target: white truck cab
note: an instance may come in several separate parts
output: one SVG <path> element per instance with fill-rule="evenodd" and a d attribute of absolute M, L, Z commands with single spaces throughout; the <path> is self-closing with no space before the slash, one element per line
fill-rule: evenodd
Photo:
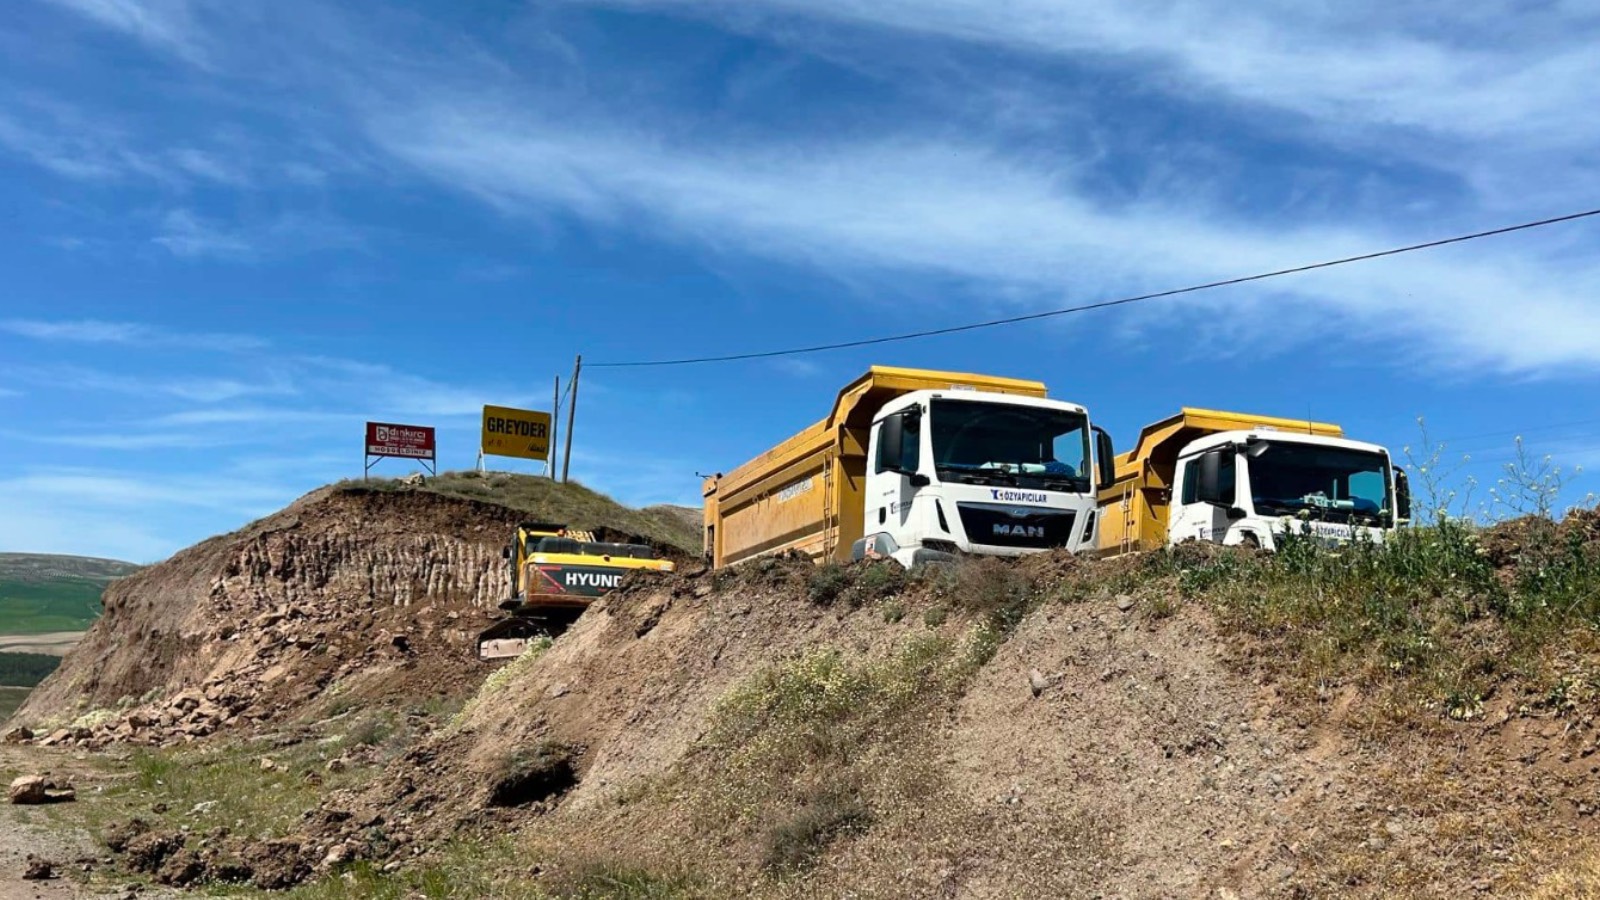
<path fill-rule="evenodd" d="M 891 557 L 906 566 L 962 554 L 1015 556 L 1061 546 L 1076 551 L 1096 548 L 1097 490 L 1111 478 L 1112 450 L 1109 435 L 1091 424 L 1088 412 L 1080 405 L 1054 399 L 957 389 L 907 392 L 883 405 L 873 418 L 867 455 L 864 534 L 852 549 L 852 557 Z"/>
<path fill-rule="evenodd" d="M 1409 516 L 1409 500 L 1403 473 L 1394 467 L 1384 446 L 1347 439 L 1263 428 L 1214 433 L 1188 443 L 1178 452 L 1168 526 L 1169 545 L 1191 539 L 1227 545 L 1249 544 L 1273 551 L 1283 533 L 1308 534 L 1324 544 L 1345 544 L 1359 534 L 1376 542 Z"/>
<path fill-rule="evenodd" d="M 1276 551 L 1283 533 L 1308 534 L 1322 544 L 1341 544 L 1362 535 L 1377 543 L 1411 516 L 1407 478 L 1383 446 L 1349 439 L 1338 424 L 1184 406 L 1175 414 L 1145 426 L 1129 450 L 1116 457 L 1113 479 L 1100 493 L 1100 556 L 1155 550 L 1192 540 L 1228 545 L 1246 544 Z"/>

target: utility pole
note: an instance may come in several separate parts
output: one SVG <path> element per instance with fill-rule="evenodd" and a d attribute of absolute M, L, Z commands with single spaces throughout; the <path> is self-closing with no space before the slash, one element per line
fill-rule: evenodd
<path fill-rule="evenodd" d="M 549 441 L 549 450 L 547 464 L 547 474 L 554 482 L 555 478 L 556 454 L 556 447 L 558 440 L 559 422 L 561 398 L 560 393 L 560 380 L 558 374 L 555 378 L 554 396 L 551 420 L 551 435 Z"/>
<path fill-rule="evenodd" d="M 578 398 L 579 378 L 581 371 L 581 353 L 576 358 L 570 389 L 572 394 L 568 408 L 568 419 L 565 440 L 565 447 L 562 457 L 562 483 L 568 482 L 575 413 Z"/>

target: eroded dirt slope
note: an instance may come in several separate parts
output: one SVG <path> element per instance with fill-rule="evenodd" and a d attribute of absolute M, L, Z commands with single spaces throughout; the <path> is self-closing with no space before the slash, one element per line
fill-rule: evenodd
<path fill-rule="evenodd" d="M 491 619 L 510 586 L 501 551 L 519 514 L 494 504 L 424 493 L 323 489 L 240 531 L 209 540 L 113 585 L 105 597 L 105 614 L 19 711 L 14 721 L 50 731 L 97 710 L 70 741 L 165 741 L 205 735 L 229 723 L 283 718 L 335 690 L 366 701 L 418 702 L 468 691 L 487 674 L 472 653 L 471 638 Z"/>

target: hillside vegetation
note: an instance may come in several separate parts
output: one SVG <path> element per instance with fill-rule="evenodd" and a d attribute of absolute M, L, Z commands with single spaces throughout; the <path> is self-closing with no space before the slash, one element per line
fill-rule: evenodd
<path fill-rule="evenodd" d="M 84 630 L 101 612 L 100 598 L 105 588 L 112 580 L 137 572 L 140 567 L 131 563 L 99 558 L 42 554 L 0 553 L 0 634 L 37 634 Z"/>
<path fill-rule="evenodd" d="M 1055 553 L 1009 561 L 982 559 L 906 572 L 884 562 L 818 566 L 797 558 L 761 558 L 723 572 L 691 567 L 663 579 L 634 580 L 593 607 L 570 632 L 494 672 L 463 705 L 395 711 L 343 709 L 240 742 L 149 750 L 137 761 L 143 776 L 107 791 L 146 831 L 125 863 L 157 880 L 191 883 L 241 876 L 306 897 L 1012 897 L 1313 897 L 1595 896 L 1600 854 L 1592 756 L 1600 747 L 1600 511 L 1581 510 L 1559 523 L 1527 518 L 1484 530 L 1451 524 L 1413 530 L 1385 546 L 1358 545 L 1334 551 L 1295 541 L 1276 554 L 1194 545 L 1102 562 Z M 274 840 L 275 863 L 250 862 L 251 847 Z M 219 804 L 201 817 L 183 814 L 203 797 Z M 294 785 L 296 812 L 273 805 Z"/>
<path fill-rule="evenodd" d="M 525 513 L 530 520 L 564 523 L 579 530 L 604 527 L 637 534 L 683 552 L 698 555 L 702 546 L 698 510 L 667 506 L 630 508 L 577 482 L 559 483 L 547 478 L 511 473 L 462 471 L 427 478 L 416 489 L 397 479 L 342 482 L 339 487 L 346 490 L 392 490 L 415 489 L 450 496 L 490 502 Z"/>

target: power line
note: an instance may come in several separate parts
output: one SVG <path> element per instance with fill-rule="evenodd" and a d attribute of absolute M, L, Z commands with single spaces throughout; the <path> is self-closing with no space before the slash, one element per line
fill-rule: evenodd
<path fill-rule="evenodd" d="M 1102 309 L 1279 277 L 1391 256 L 1582 219 L 1600 215 L 1598 208 L 1581 212 L 1380 251 L 1175 289 L 1000 319 L 889 336 L 787 349 L 679 359 L 589 363 L 590 367 L 617 368 L 673 366 L 768 358 L 884 344 L 1013 324 Z"/>

